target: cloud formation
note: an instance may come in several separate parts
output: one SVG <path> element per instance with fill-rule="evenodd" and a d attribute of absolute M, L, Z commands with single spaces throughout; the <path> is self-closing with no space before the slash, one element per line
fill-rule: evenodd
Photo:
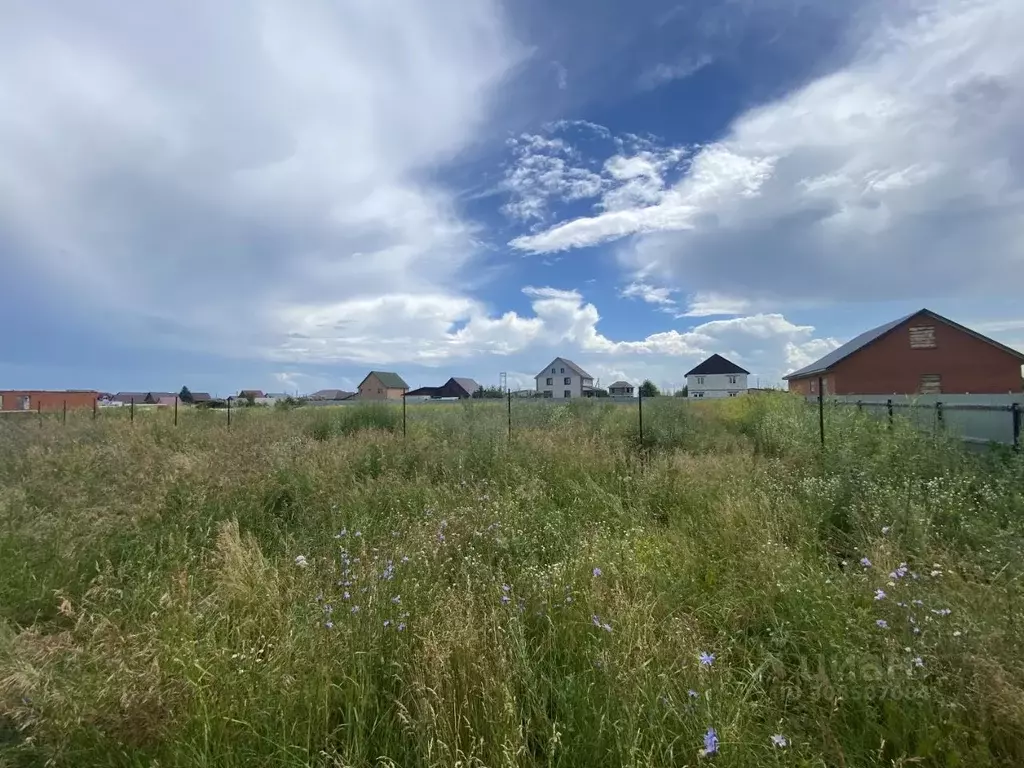
<path fill-rule="evenodd" d="M 652 200 L 569 219 L 512 240 L 512 246 L 530 253 L 549 253 L 631 238 L 621 252 L 623 264 L 667 285 L 753 300 L 877 300 L 1017 290 L 1004 276 L 1024 266 L 1024 79 L 1024 60 L 1018 34 L 1024 27 L 1024 5 L 1014 0 L 946 0 L 894 3 L 848 64 L 784 97 L 741 115 L 718 142 L 697 148 L 682 177 Z"/>

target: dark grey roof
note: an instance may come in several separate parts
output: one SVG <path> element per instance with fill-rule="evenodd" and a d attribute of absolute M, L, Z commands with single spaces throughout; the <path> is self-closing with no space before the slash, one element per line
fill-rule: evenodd
<path fill-rule="evenodd" d="M 749 372 L 727 359 L 716 353 L 711 356 L 685 374 L 685 376 L 696 375 L 739 374 L 749 374 Z"/>
<path fill-rule="evenodd" d="M 452 380 L 461 386 L 467 393 L 471 395 L 480 389 L 480 385 L 474 380 L 470 378 L 460 377 L 452 377 Z"/>
<path fill-rule="evenodd" d="M 194 402 L 205 402 L 211 400 L 211 394 L 204 392 L 192 392 L 191 394 Z"/>
<path fill-rule="evenodd" d="M 799 378 L 824 372 L 840 361 L 858 351 L 908 320 L 920 312 L 916 312 L 894 320 L 862 333 L 811 364 L 788 374 L 782 378 L 787 381 L 793 378 Z"/>
<path fill-rule="evenodd" d="M 324 389 L 313 393 L 309 397 L 310 399 L 319 400 L 343 400 L 352 397 L 355 393 L 348 391 L 337 389 Z"/>
<path fill-rule="evenodd" d="M 884 324 L 863 333 L 824 356 L 810 365 L 790 373 L 782 378 L 786 381 L 822 373 L 828 370 L 842 360 L 850 356 L 919 315 L 926 315 L 1002 350 L 1024 361 L 1024 354 L 957 323 L 930 310 L 924 308 L 910 314 Z"/>
<path fill-rule="evenodd" d="M 634 387 L 634 385 L 628 382 L 624 381 L 617 381 L 608 386 L 608 390 L 622 388 Z"/>
<path fill-rule="evenodd" d="M 128 403 L 133 400 L 138 403 L 140 403 L 144 401 L 149 393 L 145 392 L 119 392 L 111 396 L 113 400 L 121 402 Z"/>

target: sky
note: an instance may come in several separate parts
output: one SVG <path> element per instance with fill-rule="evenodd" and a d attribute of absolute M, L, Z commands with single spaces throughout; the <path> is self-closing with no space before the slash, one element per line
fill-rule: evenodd
<path fill-rule="evenodd" d="M 648 0 L 431 0 L 231 0 L 133 5 L 114 0 L 0 0 L 0 389 L 194 390 L 226 395 L 243 388 L 296 392 L 356 387 L 370 369 L 398 371 L 414 388 L 461 376 L 526 388 L 556 355 L 573 359 L 602 383 L 650 379 L 664 389 L 680 388 L 686 371 L 716 352 L 752 371 L 751 383 L 768 387 L 866 329 L 925 307 L 1019 349 L 1024 349 L 1024 8 L 1020 0 Z"/>

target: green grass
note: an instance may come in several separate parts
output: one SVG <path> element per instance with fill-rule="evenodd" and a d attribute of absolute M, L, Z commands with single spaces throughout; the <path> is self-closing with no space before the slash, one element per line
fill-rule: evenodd
<path fill-rule="evenodd" d="M 645 402 L 643 447 L 634 408 L 613 403 L 515 404 L 510 442 L 505 402 L 410 406 L 404 439 L 400 408 L 248 409 L 232 414 L 182 410 L 177 428 L 167 412 L 85 415 L 0 421 L 0 766 L 733 766 L 1014 766 L 1024 764 L 1024 457 L 973 453 L 899 423 L 893 429 L 851 410 L 828 412 L 828 450 L 817 445 L 817 413 L 789 397 L 751 397 L 701 405 L 667 398 Z M 721 752 L 710 759 L 698 755 L 709 726 L 717 730 Z M 716 654 L 712 667 L 698 664 L 701 651 Z M 791 746 L 774 748 L 771 735 L 784 734 Z M 908 575 L 889 579 L 902 562 Z"/>

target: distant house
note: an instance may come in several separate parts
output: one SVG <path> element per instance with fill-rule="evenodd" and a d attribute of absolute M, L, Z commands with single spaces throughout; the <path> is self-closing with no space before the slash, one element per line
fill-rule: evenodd
<path fill-rule="evenodd" d="M 747 380 L 749 372 L 718 354 L 714 354 L 686 373 L 687 391 L 689 399 L 706 399 L 734 397 L 747 392 Z"/>
<path fill-rule="evenodd" d="M 240 390 L 238 397 L 244 399 L 255 399 L 267 397 L 262 390 Z"/>
<path fill-rule="evenodd" d="M 423 387 L 406 392 L 405 398 L 412 398 L 437 399 L 448 398 L 469 399 L 480 389 L 480 385 L 472 379 L 466 378 L 452 377 L 443 385 L 436 387 Z"/>
<path fill-rule="evenodd" d="M 167 392 L 118 392 L 112 398 L 113 401 L 122 403 L 128 405 L 134 402 L 135 405 L 157 405 L 161 398 L 172 398 L 176 397 L 177 393 Z"/>
<path fill-rule="evenodd" d="M 94 407 L 99 398 L 99 391 L 79 390 L 51 391 L 41 390 L 2 390 L 0 394 L 0 411 L 62 411 L 66 406 L 68 410 Z"/>
<path fill-rule="evenodd" d="M 342 401 L 350 399 L 358 393 L 337 389 L 322 389 L 308 396 L 308 400 L 319 401 Z"/>
<path fill-rule="evenodd" d="M 205 392 L 192 392 L 192 402 L 195 404 L 208 402 L 212 399 L 210 394 Z"/>
<path fill-rule="evenodd" d="M 815 362 L 784 377 L 791 391 L 806 395 L 817 395 L 819 378 L 823 394 L 1000 394 L 1020 392 L 1022 388 L 1022 365 L 1024 354 L 927 309 L 922 309 L 861 334 Z"/>
<path fill-rule="evenodd" d="M 409 389 L 407 384 L 397 373 L 381 371 L 371 371 L 358 386 L 358 396 L 360 400 L 400 400 Z"/>
<path fill-rule="evenodd" d="M 594 380 L 592 376 L 572 361 L 561 357 L 556 358 L 535 377 L 537 392 L 548 398 L 561 399 L 591 396 L 594 391 Z"/>
<path fill-rule="evenodd" d="M 611 397 L 633 397 L 635 389 L 633 385 L 624 381 L 616 381 L 608 387 L 608 392 Z"/>

